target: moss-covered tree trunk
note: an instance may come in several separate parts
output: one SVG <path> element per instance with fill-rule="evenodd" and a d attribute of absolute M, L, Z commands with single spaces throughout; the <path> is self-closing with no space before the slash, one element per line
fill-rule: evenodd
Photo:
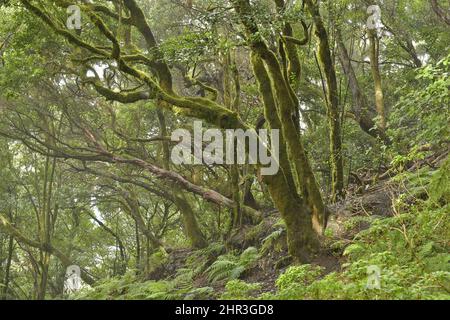
<path fill-rule="evenodd" d="M 10 285 L 10 280 L 11 280 L 10 276 L 11 266 L 14 248 L 14 238 L 11 236 L 9 236 L 8 245 L 7 257 L 4 274 L 4 278 L 2 280 L 2 293 L 0 299 L 3 300 L 7 300 L 9 295 Z"/>
<path fill-rule="evenodd" d="M 298 261 L 307 261 L 309 253 L 317 247 L 317 233 L 321 234 L 326 226 L 327 214 L 319 189 L 303 145 L 295 116 L 299 106 L 295 93 L 286 77 L 286 73 L 274 52 L 269 48 L 262 37 L 257 24 L 249 13 L 253 10 L 248 0 L 233 0 L 234 6 L 246 30 L 248 37 L 251 41 L 252 61 L 254 72 L 259 84 L 259 91 L 264 101 L 266 119 L 269 123 L 270 129 L 280 129 L 280 171 L 275 175 L 264 178 L 274 203 L 280 212 L 286 224 L 288 237 L 288 246 L 290 254 Z M 296 182 L 302 194 L 298 196 Z"/>
<path fill-rule="evenodd" d="M 371 66 L 372 75 L 374 83 L 375 93 L 375 103 L 378 116 L 379 120 L 379 126 L 382 131 L 385 131 L 386 127 L 386 114 L 384 101 L 384 97 L 379 62 L 379 38 L 377 34 L 377 29 L 368 30 L 370 47 L 369 51 L 369 55 Z"/>
<path fill-rule="evenodd" d="M 369 107 L 367 98 L 362 90 L 351 62 L 351 58 L 345 44 L 341 33 L 339 29 L 336 30 L 336 39 L 338 47 L 338 51 L 339 59 L 345 74 L 347 76 L 353 99 L 353 114 L 361 129 L 368 134 L 378 139 L 380 139 L 386 144 L 390 143 L 389 139 L 385 133 L 373 120 L 376 115 L 375 111 Z"/>
<path fill-rule="evenodd" d="M 331 48 L 328 33 L 323 22 L 318 5 L 311 0 L 305 0 L 308 9 L 313 19 L 316 30 L 316 35 L 319 40 L 319 49 L 318 53 L 321 66 L 324 71 L 326 79 L 326 88 L 327 94 L 326 99 L 328 124 L 329 128 L 330 152 L 330 161 L 332 180 L 332 201 L 336 202 L 344 197 L 344 178 L 343 161 L 342 146 L 341 119 L 339 109 L 339 100 L 338 87 L 334 60 L 331 53 Z"/>
<path fill-rule="evenodd" d="M 176 205 L 179 209 L 182 216 L 183 225 L 184 231 L 191 244 L 195 248 L 203 248 L 207 246 L 207 243 L 198 223 L 197 219 L 191 205 L 190 204 L 186 197 L 181 191 L 177 191 L 174 196 Z"/>
<path fill-rule="evenodd" d="M 309 261 L 309 254 L 318 248 L 318 240 L 317 233 L 321 233 L 323 224 L 314 218 L 311 208 L 306 198 L 302 196 L 298 195 L 294 180 L 284 137 L 283 130 L 280 134 L 280 154 L 279 156 L 280 168 L 279 172 L 273 176 L 265 176 L 264 181 L 268 186 L 269 192 L 275 205 L 280 212 L 283 219 L 286 223 L 289 253 L 297 260 L 302 263 Z M 252 53 L 251 59 L 254 71 L 263 99 L 266 119 L 271 129 L 281 129 L 281 122 L 276 112 L 272 111 L 276 108 L 276 103 L 272 93 L 270 79 L 262 60 L 256 53 Z"/>

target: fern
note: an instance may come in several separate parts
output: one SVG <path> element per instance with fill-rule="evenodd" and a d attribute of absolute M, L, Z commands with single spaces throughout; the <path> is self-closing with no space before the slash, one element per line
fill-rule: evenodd
<path fill-rule="evenodd" d="M 430 196 L 432 201 L 437 202 L 441 199 L 443 199 L 448 203 L 450 200 L 450 156 L 448 156 L 445 162 L 441 168 L 434 174 L 431 180 L 430 189 Z"/>
<path fill-rule="evenodd" d="M 254 247 L 249 247 L 243 252 L 242 253 L 239 259 L 239 264 L 247 268 L 248 267 L 252 264 L 259 258 L 259 254 L 257 249 Z"/>
<path fill-rule="evenodd" d="M 228 254 L 220 256 L 206 271 L 208 274 L 208 279 L 213 282 L 224 280 L 228 280 L 237 279 L 247 270 L 254 266 L 254 263 L 258 260 L 259 256 L 258 250 L 254 247 L 250 247 L 243 251 L 239 257 L 233 254 Z"/>
<path fill-rule="evenodd" d="M 210 297 L 214 294 L 214 288 L 210 287 L 203 287 L 199 288 L 196 288 L 190 291 L 184 298 L 184 300 L 203 300 Z"/>
<path fill-rule="evenodd" d="M 238 264 L 236 261 L 232 261 L 232 256 L 220 256 L 206 271 L 208 274 L 208 279 L 213 282 L 225 279 L 230 279 L 234 269 L 238 268 Z M 234 276 L 237 274 L 235 272 Z"/>
<path fill-rule="evenodd" d="M 204 272 L 208 265 L 225 250 L 224 245 L 219 243 L 214 243 L 203 249 L 198 250 L 193 253 L 187 258 L 186 262 L 187 266 L 193 270 L 193 277 L 194 277 Z"/>
<path fill-rule="evenodd" d="M 194 274 L 194 270 L 189 268 L 181 268 L 176 271 L 175 281 L 180 284 L 192 282 L 193 279 L 195 275 Z"/>
<path fill-rule="evenodd" d="M 272 250 L 272 249 L 283 234 L 284 233 L 284 229 L 281 228 L 271 233 L 270 235 L 263 239 L 262 243 L 261 252 L 263 255 L 267 253 Z"/>

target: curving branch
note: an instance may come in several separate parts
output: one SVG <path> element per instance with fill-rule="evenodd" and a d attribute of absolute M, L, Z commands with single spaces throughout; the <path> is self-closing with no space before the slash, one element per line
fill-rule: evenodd
<path fill-rule="evenodd" d="M 31 4 L 30 0 L 20 0 L 28 10 L 40 18 L 58 34 L 64 37 L 72 44 L 87 50 L 106 59 L 115 59 L 118 64 L 118 69 L 123 72 L 146 84 L 154 94 L 150 98 L 160 99 L 166 102 L 163 106 L 167 108 L 172 112 L 185 116 L 204 120 L 221 128 L 236 128 L 248 129 L 248 127 L 240 118 L 237 113 L 223 106 L 212 100 L 204 98 L 180 96 L 173 91 L 170 70 L 164 61 L 158 58 L 159 49 L 155 39 L 142 11 L 134 0 L 125 0 L 124 2 L 130 12 L 133 24 L 145 38 L 149 51 L 153 57 L 153 68 L 157 71 L 158 81 L 143 71 L 129 65 L 126 60 L 120 54 L 120 48 L 118 48 L 118 41 L 104 23 L 97 15 L 90 13 L 89 15 L 97 27 L 113 44 L 113 48 L 111 52 L 99 47 L 96 47 L 82 40 L 77 36 L 64 29 L 56 23 L 41 9 Z M 116 101 L 115 98 L 122 98 L 122 96 L 117 96 L 104 89 L 100 94 L 110 100 Z M 128 57 L 128 61 L 134 60 Z"/>
<path fill-rule="evenodd" d="M 303 21 L 305 20 L 301 20 L 301 23 L 304 30 L 304 37 L 303 39 L 299 39 L 292 36 L 284 35 L 283 34 L 283 39 L 299 46 L 303 46 L 307 44 L 310 40 L 309 33 L 309 29 L 308 25 Z"/>
<path fill-rule="evenodd" d="M 450 26 L 450 14 L 448 10 L 447 11 L 447 12 L 439 5 L 438 0 L 430 0 L 430 3 L 433 10 L 440 20 Z"/>

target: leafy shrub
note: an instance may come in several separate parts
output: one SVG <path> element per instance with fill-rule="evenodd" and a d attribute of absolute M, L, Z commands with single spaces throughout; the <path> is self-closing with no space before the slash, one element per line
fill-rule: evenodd
<path fill-rule="evenodd" d="M 398 102 L 394 107 L 390 115 L 389 133 L 393 137 L 394 145 L 399 153 L 403 153 L 403 151 L 411 147 L 427 144 L 438 144 L 448 141 L 450 133 L 449 132 L 450 112 L 448 107 L 450 104 L 450 94 L 448 89 L 450 85 L 450 55 L 436 63 L 436 65 L 428 65 L 419 70 L 416 77 L 417 85 L 413 89 L 409 83 L 400 89 L 399 88 L 400 98 Z"/>
<path fill-rule="evenodd" d="M 277 294 L 274 295 L 270 294 L 265 294 L 261 297 L 264 299 L 280 299 L 287 300 L 298 299 L 302 299 L 306 296 L 305 292 L 312 283 L 314 281 L 320 276 L 323 271 L 321 267 L 309 265 L 303 265 L 301 266 L 293 266 L 289 268 L 278 278 L 276 282 L 276 286 L 278 289 Z"/>
<path fill-rule="evenodd" d="M 400 209 L 394 217 L 375 220 L 370 228 L 359 233 L 352 244 L 346 248 L 344 254 L 347 258 L 347 263 L 343 264 L 341 272 L 334 272 L 321 277 L 322 271 L 319 267 L 308 265 L 292 267 L 279 277 L 276 283 L 278 291 L 274 294 L 263 294 L 260 298 L 271 299 L 450 299 L 450 257 L 448 244 L 450 225 L 450 205 L 444 196 L 438 195 L 442 202 L 438 206 L 433 198 L 426 200 L 416 200 L 413 205 L 398 205 Z M 440 184 L 440 175 L 445 175 L 442 171 L 449 169 L 444 166 L 437 172 L 431 175 L 425 172 L 420 173 L 420 179 L 411 179 L 405 184 L 413 189 L 419 187 L 427 189 L 429 194 L 435 183 Z M 368 286 L 368 268 L 372 266 L 377 266 L 381 272 L 379 289 Z"/>
<path fill-rule="evenodd" d="M 227 300 L 245 300 L 254 299 L 252 295 L 262 288 L 260 283 L 247 283 L 241 280 L 232 280 L 226 283 L 225 292 L 221 295 L 220 299 Z"/>
<path fill-rule="evenodd" d="M 441 169 L 434 173 L 431 180 L 430 191 L 430 196 L 432 201 L 437 202 L 442 199 L 446 202 L 450 202 L 450 156 L 448 156 Z"/>

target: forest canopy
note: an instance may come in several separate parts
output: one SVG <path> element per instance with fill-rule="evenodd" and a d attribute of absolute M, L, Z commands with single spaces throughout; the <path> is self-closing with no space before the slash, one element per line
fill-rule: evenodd
<path fill-rule="evenodd" d="M 450 191 L 450 1 L 443 0 L 88 0 L 0 0 L 0 299 L 148 299 L 449 299 Z"/>

